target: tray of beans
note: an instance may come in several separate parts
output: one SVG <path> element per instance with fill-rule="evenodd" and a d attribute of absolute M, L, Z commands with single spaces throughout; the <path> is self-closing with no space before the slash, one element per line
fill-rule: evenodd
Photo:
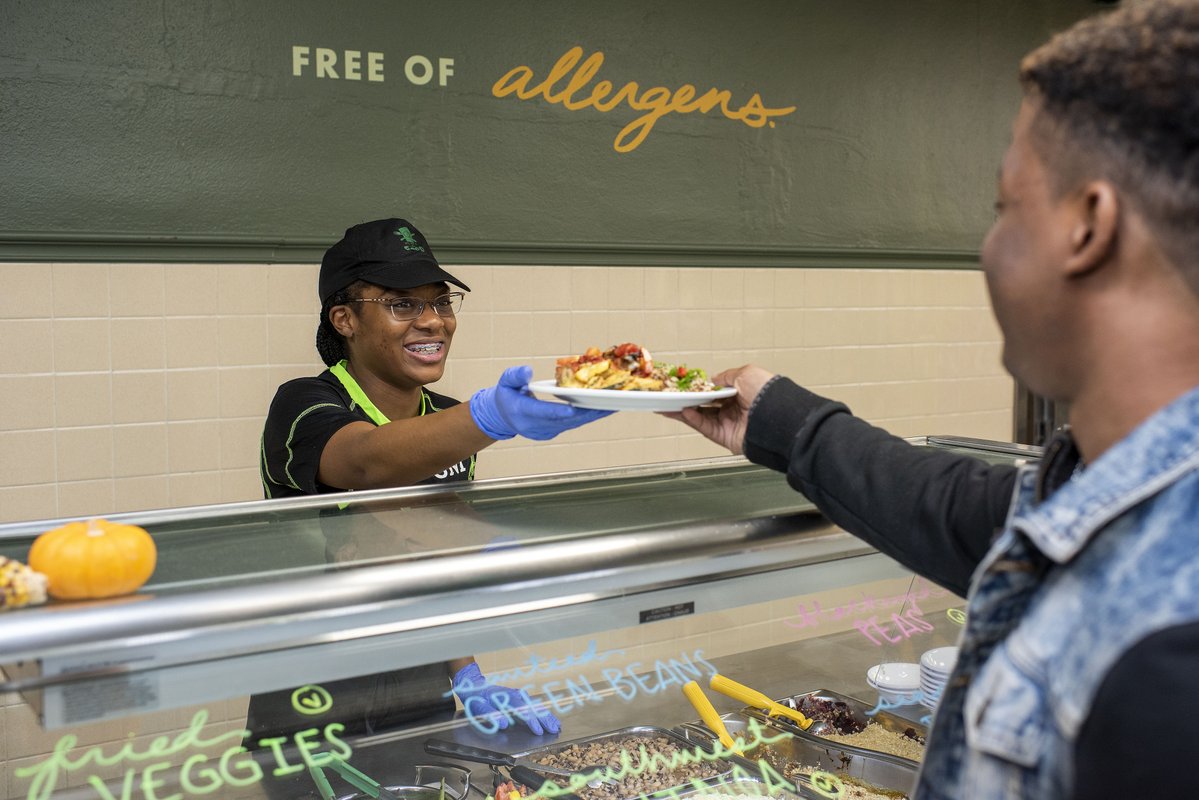
<path fill-rule="evenodd" d="M 720 715 L 732 738 L 751 742 L 760 737 L 767 740 L 743 752 L 744 760 L 753 763 L 745 770 L 751 774 L 764 774 L 763 762 L 773 771 L 772 782 L 779 783 L 778 775 L 793 785 L 802 797 L 828 797 L 830 791 L 828 775 L 833 776 L 839 784 L 835 791 L 838 800 L 868 800 L 906 798 L 915 786 L 917 770 L 916 765 L 905 759 L 853 747 L 844 747 L 817 737 L 795 735 L 783 728 L 767 728 L 767 732 L 758 737 L 745 733 L 753 721 L 762 725 L 762 719 L 747 712 L 733 712 Z M 689 741 L 714 740 L 715 735 L 699 721 L 679 725 L 676 731 Z"/>
<path fill-rule="evenodd" d="M 837 744 L 844 749 L 870 751 L 886 754 L 909 762 L 914 766 L 923 759 L 924 747 L 928 731 L 926 726 L 884 710 L 875 711 L 875 706 L 849 696 L 826 690 L 818 690 L 779 699 L 777 703 L 797 710 L 809 718 L 828 725 L 813 725 L 811 731 L 805 731 L 792 721 L 782 716 L 769 717 L 759 709 L 743 709 L 744 713 L 800 736 Z"/>
<path fill-rule="evenodd" d="M 711 755 L 712 747 L 704 742 L 693 742 L 668 729 L 654 726 L 635 726 L 566 742 L 560 742 L 517 755 L 548 766 L 572 770 L 592 765 L 604 766 L 609 769 L 591 775 L 605 778 L 572 790 L 583 800 L 628 800 L 641 797 L 652 797 L 659 793 L 677 794 L 677 788 L 714 785 L 731 772 L 732 766 L 728 761 Z"/>

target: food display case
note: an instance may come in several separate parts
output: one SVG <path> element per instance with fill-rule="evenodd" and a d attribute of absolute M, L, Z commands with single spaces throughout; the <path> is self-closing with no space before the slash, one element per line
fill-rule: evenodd
<path fill-rule="evenodd" d="M 779 474 L 730 457 L 604 470 L 115 515 L 152 533 L 158 563 L 150 582 L 135 594 L 106 600 L 62 602 L 0 613 L 0 796 L 8 798 L 191 798 L 508 797 L 512 777 L 517 791 L 594 800 L 701 794 L 825 797 L 902 796 L 915 775 L 916 760 L 841 737 L 834 741 L 769 708 L 710 688 L 713 675 L 800 711 L 845 701 L 863 721 L 919 743 L 936 700 L 918 690 L 880 693 L 866 674 L 871 667 L 920 663 L 922 654 L 955 643 L 964 604 L 831 524 Z M 913 446 L 944 447 L 998 464 L 1037 457 L 1036 448 L 953 438 L 911 439 Z M 63 520 L 0 525 L 0 555 L 24 561 L 35 537 Z M 472 656 L 483 677 L 453 693 L 449 676 Z M 535 735 L 521 719 L 555 717 L 561 730 Z M 714 715 L 727 726 L 731 747 L 717 736 Z M 682 691 L 692 681 L 700 688 L 698 707 Z M 500 755 L 483 757 L 462 748 L 482 748 Z"/>

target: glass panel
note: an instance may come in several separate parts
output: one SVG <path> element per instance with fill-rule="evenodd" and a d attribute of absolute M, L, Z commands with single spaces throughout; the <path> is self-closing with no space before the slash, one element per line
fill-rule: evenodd
<path fill-rule="evenodd" d="M 617 614 L 626 623 L 608 631 L 473 653 L 491 695 L 490 703 L 454 697 L 448 677 L 457 666 L 441 663 L 389 672 L 383 663 L 360 663 L 360 677 L 298 685 L 287 690 L 46 731 L 26 699 L 11 694 L 0 712 L 7 731 L 6 798 L 102 798 L 269 798 L 374 797 L 379 783 L 398 796 L 426 800 L 463 795 L 470 780 L 472 800 L 489 795 L 514 772 L 439 750 L 437 742 L 478 747 L 571 765 L 597 764 L 625 774 L 615 786 L 575 787 L 580 800 L 613 800 L 675 785 L 675 797 L 693 791 L 689 775 L 723 793 L 818 798 L 810 774 L 825 788 L 864 783 L 896 798 L 911 787 L 921 747 L 915 739 L 928 728 L 933 700 L 920 686 L 884 694 L 868 682 L 868 671 L 883 664 L 896 680 L 926 655 L 952 645 L 960 628 L 960 599 L 894 568 L 888 576 L 710 612 L 702 611 L 731 587 L 717 584 L 689 588 L 690 606 L 669 595 L 643 602 L 664 618 L 640 623 L 640 615 Z M 838 741 L 803 733 L 783 720 L 771 721 L 753 704 L 710 688 L 717 673 L 788 707 L 798 704 L 812 716 L 831 703 L 847 702 L 854 718 L 871 724 L 868 733 Z M 711 734 L 682 687 L 694 680 L 749 762 L 711 753 Z M 639 751 L 644 744 L 651 753 L 686 753 L 691 763 L 662 775 L 646 768 Z M 525 726 L 524 690 L 544 725 L 553 714 L 561 731 L 536 735 Z M 585 747 L 576 754 L 567 749 L 572 742 Z M 814 704 L 801 696 L 816 692 Z"/>
<path fill-rule="evenodd" d="M 326 571 L 333 562 L 340 568 L 485 549 L 509 542 L 549 541 L 727 518 L 757 518 L 814 509 L 810 502 L 787 486 L 783 475 L 739 461 L 725 466 L 697 465 L 690 469 L 674 465 L 631 469 L 615 475 L 501 482 L 459 489 L 424 489 L 348 494 L 299 504 L 283 501 L 233 505 L 178 519 L 157 522 L 155 513 L 119 515 L 121 520 L 147 528 L 154 536 L 160 556 L 153 576 L 145 591 L 159 595 L 289 578 Z M 25 562 L 31 542 L 47 524 L 23 523 L 0 527 L 0 554 Z"/>
<path fill-rule="evenodd" d="M 149 635 L 136 644 L 155 657 L 194 642 L 218 641 L 205 660 L 88 680 L 67 674 L 58 689 L 0 694 L 0 796 L 10 798 L 316 798 L 391 797 L 462 800 L 486 797 L 511 777 L 524 784 L 522 798 L 544 778 L 436 751 L 436 741 L 479 746 L 567 766 L 604 765 L 618 786 L 553 779 L 583 800 L 622 800 L 662 789 L 683 798 L 700 783 L 730 795 L 842 797 L 849 782 L 870 786 L 893 798 L 911 789 L 923 733 L 963 620 L 962 600 L 913 576 L 880 554 L 845 551 L 845 534 L 746 538 L 747 520 L 764 524 L 812 509 L 779 475 L 736 462 L 481 484 L 458 492 L 400 491 L 330 499 L 251 504 L 143 516 L 166 557 L 151 589 L 133 598 L 0 616 L 0 642 L 24 620 L 44 620 L 48 629 L 91 608 L 98 623 L 162 602 L 236 597 L 259 603 L 282 577 L 302 578 L 295 586 L 324 586 L 332 562 L 367 581 L 396 568 L 427 568 L 507 542 L 626 545 L 631 531 L 646 541 L 669 541 L 678 564 L 707 562 L 703 570 L 664 572 L 671 580 L 645 582 L 645 565 L 634 563 L 607 570 L 580 562 L 576 581 L 501 580 L 458 598 L 408 596 L 408 606 L 380 609 L 382 623 L 412 622 L 391 636 L 253 654 L 256 632 L 225 626 Z M 735 688 L 712 689 L 714 673 L 814 716 L 842 701 L 841 715 L 869 724 L 866 734 L 838 742 L 769 717 Z M 682 687 L 691 680 L 714 707 L 747 760 L 719 750 Z M 69 653 L 46 653 L 2 668 L 14 687 Z M 0 530 L 5 551 L 21 557 L 35 531 Z M 652 752 L 673 752 L 676 764 L 663 779 L 642 760 Z M 483 679 L 453 688 L 450 679 L 472 656 Z M 1022 458 L 953 443 L 952 448 L 999 464 Z M 545 726 L 555 717 L 560 732 L 535 734 L 526 725 L 530 701 Z M 225 676 L 231 669 L 262 677 L 250 696 Z M 105 722 L 83 722 L 98 708 L 152 708 L 165 710 L 121 711 Z M 281 605 L 273 627 L 290 632 L 301 619 Z M 721 537 L 740 544 L 732 550 L 693 552 Z M 543 549 L 531 547 L 519 553 L 535 563 Z M 168 694 L 194 691 L 186 705 Z"/>

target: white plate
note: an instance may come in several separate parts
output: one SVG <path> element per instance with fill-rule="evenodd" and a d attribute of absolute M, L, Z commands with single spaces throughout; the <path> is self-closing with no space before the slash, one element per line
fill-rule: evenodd
<path fill-rule="evenodd" d="M 931 649 L 923 654 L 920 662 L 926 671 L 936 674 L 948 675 L 955 666 L 959 649 L 956 645 Z"/>
<path fill-rule="evenodd" d="M 620 411 L 679 411 L 683 409 L 734 396 L 737 390 L 729 386 L 712 391 L 696 392 L 634 391 L 557 387 L 556 380 L 531 381 L 529 387 L 532 391 L 553 396 L 581 408 Z"/>
<path fill-rule="evenodd" d="M 919 666 L 913 663 L 901 662 L 888 662 L 870 667 L 867 671 L 867 680 L 869 684 L 876 688 L 886 689 L 892 691 L 912 691 L 918 688 L 920 684 Z"/>

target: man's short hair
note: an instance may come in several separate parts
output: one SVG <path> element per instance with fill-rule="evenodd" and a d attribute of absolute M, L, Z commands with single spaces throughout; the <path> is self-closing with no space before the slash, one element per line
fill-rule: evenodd
<path fill-rule="evenodd" d="M 1034 143 L 1049 169 L 1052 190 L 1060 195 L 1088 179 L 1101 177 L 1112 181 L 1146 221 L 1167 256 L 1181 269 L 1193 290 L 1199 293 L 1199 0 L 1145 0 L 1081 21 L 1025 57 L 1020 68 L 1020 79 L 1027 96 L 1039 105 L 1032 129 Z"/>

